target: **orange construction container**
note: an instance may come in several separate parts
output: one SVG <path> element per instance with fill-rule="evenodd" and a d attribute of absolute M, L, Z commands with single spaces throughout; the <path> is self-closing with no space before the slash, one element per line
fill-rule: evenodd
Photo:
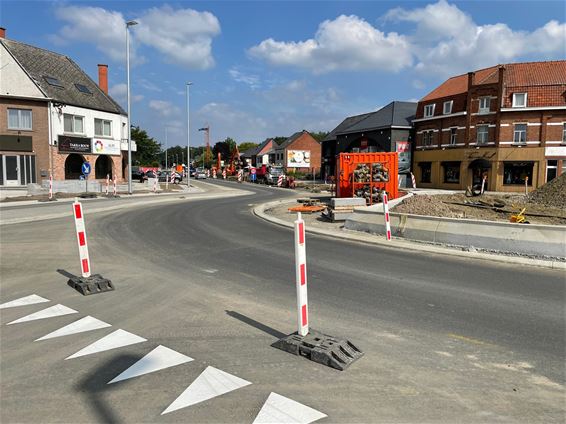
<path fill-rule="evenodd" d="M 340 153 L 337 162 L 336 177 L 337 185 L 336 189 L 337 197 L 365 197 L 368 204 L 377 203 L 380 199 L 379 195 L 381 191 L 386 190 L 389 199 L 393 199 L 398 197 L 398 154 L 395 152 L 373 152 L 371 153 Z"/>

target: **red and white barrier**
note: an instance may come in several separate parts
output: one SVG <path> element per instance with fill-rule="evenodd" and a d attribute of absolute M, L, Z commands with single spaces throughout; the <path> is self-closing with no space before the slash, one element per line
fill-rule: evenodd
<path fill-rule="evenodd" d="M 173 172 L 170 177 L 170 182 L 173 183 L 175 182 L 175 175 Z"/>
<path fill-rule="evenodd" d="M 238 182 L 242 182 L 243 176 L 243 170 L 238 170 L 237 176 Z"/>
<path fill-rule="evenodd" d="M 110 178 L 108 173 L 106 177 L 106 178 L 105 195 L 108 196 L 109 192 L 109 182 Z"/>
<path fill-rule="evenodd" d="M 114 174 L 113 183 L 113 195 L 116 196 L 117 196 L 117 186 L 116 177 Z"/>
<path fill-rule="evenodd" d="M 84 216 L 81 203 L 77 201 L 73 202 L 73 209 L 75 221 L 76 230 L 79 252 L 80 261 L 82 277 L 86 278 L 91 276 L 90 267 L 90 263 L 87 244 L 86 232 L 84 220 Z"/>
<path fill-rule="evenodd" d="M 210 176 L 210 170 L 208 169 L 206 169 L 206 175 L 208 179 Z"/>
<path fill-rule="evenodd" d="M 301 336 L 305 336 L 309 333 L 308 316 L 307 278 L 306 257 L 305 228 L 305 224 L 299 211 L 296 222 L 294 220 L 295 250 L 296 283 L 297 295 L 297 312 L 298 334 Z"/>
<path fill-rule="evenodd" d="M 415 190 L 417 188 L 416 184 L 416 180 L 414 174 L 412 173 L 410 173 L 412 182 L 412 186 Z"/>
<path fill-rule="evenodd" d="M 212 173 L 213 180 L 214 179 L 218 178 L 217 177 L 217 172 L 215 168 L 213 168 Z"/>
<path fill-rule="evenodd" d="M 53 178 L 51 174 L 49 177 L 49 200 L 52 200 L 53 198 Z"/>
<path fill-rule="evenodd" d="M 487 176 L 484 176 L 482 180 L 480 194 L 483 194 L 484 192 L 485 185 L 487 178 Z"/>
<path fill-rule="evenodd" d="M 277 185 L 278 187 L 282 187 L 283 185 L 284 175 L 280 175 L 278 178 Z"/>
<path fill-rule="evenodd" d="M 227 173 L 225 169 L 222 171 L 222 178 L 225 179 L 226 179 L 227 175 Z"/>
<path fill-rule="evenodd" d="M 389 242 L 391 239 L 391 235 L 390 220 L 388 204 L 388 198 L 387 193 L 383 192 L 383 205 L 385 222 L 386 232 L 386 237 Z"/>

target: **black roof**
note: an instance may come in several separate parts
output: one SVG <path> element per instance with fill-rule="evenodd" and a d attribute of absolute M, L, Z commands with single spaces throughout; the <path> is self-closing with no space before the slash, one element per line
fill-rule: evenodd
<path fill-rule="evenodd" d="M 15 41 L 1 38 L 0 41 L 8 51 L 23 68 L 49 99 L 65 104 L 125 115 L 128 114 L 111 97 L 102 91 L 98 85 L 71 59 L 67 56 Z"/>
<path fill-rule="evenodd" d="M 417 102 L 408 102 L 394 101 L 389 104 L 378 111 L 367 114 L 367 116 L 356 123 L 336 132 L 336 134 L 341 134 L 356 133 L 383 128 L 396 127 L 411 127 L 411 121 L 414 119 L 417 107 Z"/>
<path fill-rule="evenodd" d="M 336 141 L 336 134 L 344 131 L 348 128 L 354 125 L 364 119 L 370 115 L 375 112 L 367 113 L 348 117 L 345 119 L 335 128 L 322 140 L 323 142 L 330 141 Z"/>

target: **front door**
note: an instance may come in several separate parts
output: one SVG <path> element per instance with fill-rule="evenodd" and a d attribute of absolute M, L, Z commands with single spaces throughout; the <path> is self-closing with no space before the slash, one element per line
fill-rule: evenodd
<path fill-rule="evenodd" d="M 15 186 L 20 185 L 20 170 L 18 164 L 18 156 L 7 156 L 2 156 L 3 160 L 4 179 L 4 185 L 9 186 Z"/>

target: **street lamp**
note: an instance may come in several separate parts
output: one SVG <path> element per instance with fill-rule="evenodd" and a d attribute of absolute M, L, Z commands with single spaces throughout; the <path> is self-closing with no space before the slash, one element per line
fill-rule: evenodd
<path fill-rule="evenodd" d="M 193 84 L 192 82 L 188 82 L 187 84 L 186 82 L 186 90 L 187 112 L 187 188 L 191 187 L 190 186 L 190 121 L 189 116 L 190 118 L 189 111 L 190 113 L 189 94 L 189 87 Z"/>
<path fill-rule="evenodd" d="M 128 128 L 128 194 L 132 194 L 132 162 L 131 139 L 131 122 L 132 124 L 131 115 L 130 92 L 130 55 L 129 32 L 129 27 L 139 24 L 134 20 L 126 22 L 126 39 L 127 61 L 127 100 Z"/>

